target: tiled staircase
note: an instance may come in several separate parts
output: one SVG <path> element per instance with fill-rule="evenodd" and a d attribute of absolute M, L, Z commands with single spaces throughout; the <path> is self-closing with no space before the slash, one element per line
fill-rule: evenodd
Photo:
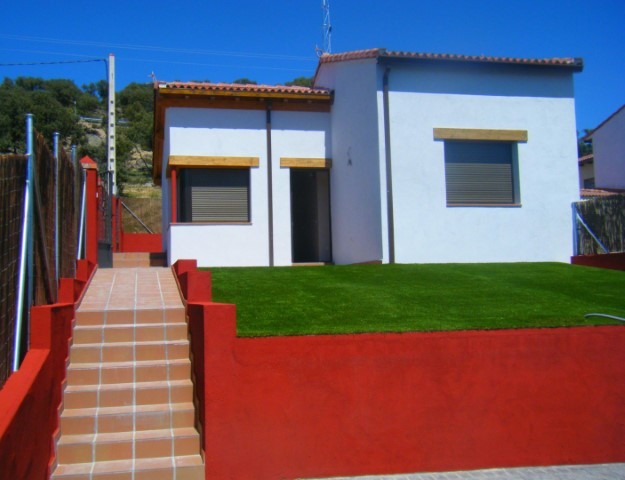
<path fill-rule="evenodd" d="M 204 478 L 204 466 L 200 451 L 199 435 L 194 426 L 195 416 L 185 313 L 172 272 L 166 268 L 116 268 L 98 270 L 78 310 L 71 349 L 56 455 L 57 466 L 52 475 L 52 479 L 110 479 L 155 480 L 168 479 L 187 480 Z"/>

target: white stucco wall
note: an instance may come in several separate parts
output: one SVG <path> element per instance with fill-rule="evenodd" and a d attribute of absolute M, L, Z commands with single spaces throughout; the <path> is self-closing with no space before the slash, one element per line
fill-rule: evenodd
<path fill-rule="evenodd" d="M 508 69 L 503 75 L 489 68 L 477 69 L 444 67 L 423 69 L 393 68 L 390 75 L 390 97 L 393 188 L 395 211 L 395 250 L 397 263 L 569 261 L 572 250 L 572 236 L 571 203 L 579 198 L 574 104 L 571 74 L 554 72 L 550 75 L 539 74 L 538 70 Z M 444 157 L 444 142 L 433 140 L 433 128 L 503 129 L 528 130 L 529 141 L 518 145 L 518 157 L 521 207 L 446 207 Z"/>
<path fill-rule="evenodd" d="M 623 108 L 592 134 L 593 149 L 595 164 L 594 168 L 595 172 L 595 183 L 597 188 L 610 188 L 625 189 L 625 108 Z"/>
<path fill-rule="evenodd" d="M 336 264 L 345 264 L 384 260 L 381 204 L 379 151 L 380 147 L 378 126 L 377 83 L 376 60 L 371 59 L 322 65 L 317 77 L 316 86 L 334 89 L 335 95 L 331 118 L 332 140 L 331 202 L 333 259 Z"/>
<path fill-rule="evenodd" d="M 163 178 L 164 235 L 170 263 L 185 258 L 196 258 L 199 266 L 269 266 L 269 227 L 268 204 L 266 111 L 214 109 L 174 108 L 168 110 L 166 116 L 164 173 L 168 167 L 166 161 L 169 155 L 222 156 L 250 156 L 259 157 L 259 167 L 250 168 L 250 223 L 245 225 L 233 224 L 214 224 L 180 223 L 169 225 L 171 204 L 169 196 L 170 180 Z M 272 118 L 273 220 L 274 265 L 288 265 L 292 264 L 291 251 L 290 185 L 289 169 L 280 169 L 280 157 L 324 158 L 329 156 L 329 138 L 330 122 L 328 113 L 273 111 Z"/>
<path fill-rule="evenodd" d="M 250 168 L 250 223 L 245 225 L 221 224 L 174 224 L 168 227 L 168 255 L 170 263 L 187 258 L 196 258 L 199 266 L 263 266 L 269 263 L 267 199 L 267 169 L 265 111 L 185 108 L 169 108 L 166 113 L 165 140 L 169 145 L 169 155 L 224 156 L 250 156 L 259 157 L 259 167 Z M 168 199 L 165 211 L 169 212 L 170 204 Z M 166 171 L 167 165 L 165 161 L 162 169 Z"/>

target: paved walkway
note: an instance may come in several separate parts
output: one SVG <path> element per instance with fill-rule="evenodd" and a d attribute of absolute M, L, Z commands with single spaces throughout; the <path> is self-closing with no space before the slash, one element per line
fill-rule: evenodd
<path fill-rule="evenodd" d="M 614 464 L 588 465 L 522 468 L 477 470 L 471 471 L 390 475 L 354 477 L 337 477 L 332 480 L 457 480 L 625 480 L 625 463 L 616 463 Z"/>

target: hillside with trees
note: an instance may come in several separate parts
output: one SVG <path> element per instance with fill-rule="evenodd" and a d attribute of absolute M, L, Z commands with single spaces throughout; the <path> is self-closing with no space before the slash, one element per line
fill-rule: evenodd
<path fill-rule="evenodd" d="M 36 77 L 18 77 L 14 79 L 5 78 L 0 85 L 0 153 L 16 153 L 25 151 L 25 113 L 33 113 L 35 129 L 50 140 L 54 131 L 59 132 L 63 146 L 68 149 L 76 144 L 79 158 L 87 154 L 96 161 L 103 171 L 106 165 L 106 128 L 108 85 L 104 80 L 79 87 L 71 80 L 65 79 L 46 80 Z M 151 183 L 153 94 L 151 84 L 131 83 L 117 93 L 117 113 L 116 146 L 118 183 L 122 192 L 126 185 Z"/>
<path fill-rule="evenodd" d="M 78 87 L 71 79 L 44 79 L 36 77 L 18 77 L 13 79 L 5 77 L 0 86 L 0 153 L 16 153 L 25 151 L 25 113 L 33 113 L 35 129 L 51 141 L 53 132 L 58 131 L 63 145 L 67 149 L 76 144 L 79 158 L 87 154 L 96 161 L 103 172 L 106 167 L 106 127 L 108 87 L 107 81 L 103 80 Z M 122 194 L 132 186 L 151 184 L 153 111 L 153 88 L 151 83 L 130 83 L 116 94 L 117 113 L 116 145 L 118 186 Z M 285 83 L 285 85 L 312 86 L 312 77 L 299 77 Z M 256 81 L 241 77 L 233 82 L 254 85 Z"/>

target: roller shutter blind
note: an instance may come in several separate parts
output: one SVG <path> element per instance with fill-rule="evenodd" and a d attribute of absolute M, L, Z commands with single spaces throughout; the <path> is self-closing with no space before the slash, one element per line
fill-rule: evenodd
<path fill-rule="evenodd" d="M 445 145 L 445 167 L 447 204 L 513 204 L 515 200 L 512 153 L 513 144 L 508 142 L 463 142 L 447 141 Z"/>
<path fill-rule="evenodd" d="M 186 169 L 184 173 L 184 184 L 188 190 L 187 194 L 190 201 L 190 206 L 186 204 L 185 221 L 200 222 L 249 222 L 249 169 Z"/>

